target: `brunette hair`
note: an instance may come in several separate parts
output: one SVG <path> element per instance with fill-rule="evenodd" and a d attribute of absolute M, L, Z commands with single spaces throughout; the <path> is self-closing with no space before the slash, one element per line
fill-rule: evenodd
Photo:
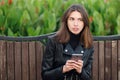
<path fill-rule="evenodd" d="M 58 42 L 63 43 L 67 43 L 69 41 L 70 37 L 69 30 L 68 31 L 67 21 L 70 15 L 73 11 L 77 11 L 81 13 L 83 19 L 84 25 L 84 27 L 82 31 L 81 30 L 80 42 L 84 44 L 83 45 L 86 47 L 84 48 L 90 48 L 92 45 L 93 40 L 92 37 L 90 30 L 89 22 L 88 15 L 84 7 L 80 5 L 76 4 L 75 4 L 71 6 L 70 6 L 63 15 L 62 19 L 61 20 L 61 25 L 58 31 L 57 32 L 55 37 Z"/>

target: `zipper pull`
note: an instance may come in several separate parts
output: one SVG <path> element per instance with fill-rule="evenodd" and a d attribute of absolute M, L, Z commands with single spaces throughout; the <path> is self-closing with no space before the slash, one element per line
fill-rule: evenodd
<path fill-rule="evenodd" d="M 71 76 L 71 80 L 73 79 L 73 73 Z"/>
<path fill-rule="evenodd" d="M 66 74 L 64 77 L 64 80 L 68 80 L 66 78 Z"/>
<path fill-rule="evenodd" d="M 78 75 L 76 75 L 76 80 L 78 80 Z"/>

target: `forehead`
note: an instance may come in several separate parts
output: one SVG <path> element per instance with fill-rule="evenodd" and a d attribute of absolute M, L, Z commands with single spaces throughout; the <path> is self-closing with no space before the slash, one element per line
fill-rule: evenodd
<path fill-rule="evenodd" d="M 77 11 L 74 11 L 72 12 L 71 13 L 69 16 L 69 17 L 78 18 L 82 18 L 82 17 L 81 13 Z"/>

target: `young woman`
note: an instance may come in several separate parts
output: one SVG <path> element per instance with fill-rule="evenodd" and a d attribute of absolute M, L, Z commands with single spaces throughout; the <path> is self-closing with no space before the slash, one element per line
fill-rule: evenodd
<path fill-rule="evenodd" d="M 77 4 L 70 6 L 66 11 L 63 16 L 61 22 L 61 26 L 57 33 L 53 36 L 50 37 L 46 46 L 46 48 L 45 52 L 43 56 L 42 67 L 42 79 L 45 80 L 91 80 L 91 68 L 93 60 L 93 53 L 94 51 L 92 41 L 93 43 L 92 36 L 90 31 L 88 15 L 84 8 L 80 5 L 75 5 Z M 74 54 L 83 54 L 83 55 L 82 59 L 80 59 L 76 60 L 72 59 L 72 55 Z"/>

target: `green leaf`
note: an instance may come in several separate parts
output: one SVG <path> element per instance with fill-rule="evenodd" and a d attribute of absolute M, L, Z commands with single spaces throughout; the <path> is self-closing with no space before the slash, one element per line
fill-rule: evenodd
<path fill-rule="evenodd" d="M 28 29 L 27 27 L 27 32 L 29 36 L 33 36 L 34 34 L 34 28 L 33 27 L 29 27 Z"/>
<path fill-rule="evenodd" d="M 118 34 L 120 34 L 120 14 L 119 14 L 116 21 L 117 22 L 117 26 L 116 29 Z"/>
<path fill-rule="evenodd" d="M 22 14 L 21 10 L 20 10 L 17 8 L 12 8 L 9 12 L 7 16 L 7 20 L 9 24 L 9 26 L 16 26 L 14 25 L 18 24 L 20 18 Z"/>
<path fill-rule="evenodd" d="M 26 25 L 31 23 L 31 19 L 29 14 L 27 10 L 24 10 L 23 13 L 22 17 L 21 15 L 20 24 L 22 25 Z"/>
<path fill-rule="evenodd" d="M 54 13 L 53 12 L 51 16 L 49 16 L 48 27 L 50 28 L 48 28 L 50 32 L 53 32 L 55 30 L 56 26 L 56 17 Z"/>
<path fill-rule="evenodd" d="M 39 35 L 39 34 L 41 30 L 40 26 L 37 26 L 35 31 L 34 32 L 35 35 Z"/>
<path fill-rule="evenodd" d="M 10 28 L 8 28 L 8 36 L 14 36 L 14 34 Z"/>
<path fill-rule="evenodd" d="M 0 27 L 2 27 L 4 25 L 5 21 L 5 16 L 1 15 L 0 16 Z"/>
<path fill-rule="evenodd" d="M 102 15 L 97 11 L 96 10 L 93 14 L 93 19 L 95 27 L 95 31 L 96 35 L 104 35 L 104 28 Z"/>

